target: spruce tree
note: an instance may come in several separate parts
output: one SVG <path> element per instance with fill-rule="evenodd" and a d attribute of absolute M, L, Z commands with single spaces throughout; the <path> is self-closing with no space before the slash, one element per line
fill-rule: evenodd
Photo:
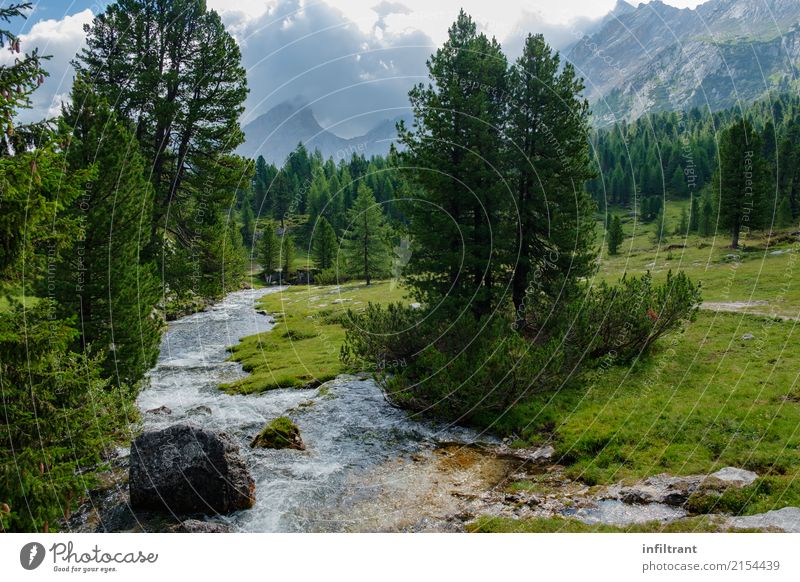
<path fill-rule="evenodd" d="M 348 212 L 349 225 L 345 235 L 343 251 L 347 266 L 347 271 L 355 276 L 364 279 L 366 284 L 370 285 L 373 278 L 385 275 L 388 269 L 390 260 L 387 228 L 384 223 L 384 216 L 381 207 L 376 201 L 370 189 L 361 182 L 358 187 L 358 193 L 352 207 Z"/>
<path fill-rule="evenodd" d="M 694 233 L 698 232 L 699 228 L 700 220 L 699 222 L 700 216 L 699 198 L 696 194 L 692 194 L 690 210 L 689 222 L 688 226 L 689 232 Z"/>
<path fill-rule="evenodd" d="M 516 255 L 511 247 L 515 239 L 513 224 L 508 219 L 512 206 L 508 185 L 503 178 L 503 141 L 502 137 L 507 95 L 507 61 L 496 41 L 478 33 L 475 22 L 462 11 L 448 32 L 448 39 L 430 58 L 427 65 L 430 83 L 417 85 L 409 94 L 414 121 L 412 128 L 400 125 L 398 138 L 405 147 L 400 161 L 415 188 L 415 199 L 404 207 L 404 213 L 409 221 L 409 232 L 414 242 L 414 251 L 405 272 L 414 296 L 422 303 L 432 305 L 446 298 L 441 313 L 450 305 L 459 312 L 466 304 L 477 319 L 487 315 L 505 299 Z"/>
<path fill-rule="evenodd" d="M 615 215 L 611 222 L 608 235 L 608 251 L 610 255 L 617 255 L 619 247 L 622 243 L 624 239 L 624 234 L 619 216 Z"/>
<path fill-rule="evenodd" d="M 281 278 L 282 282 L 287 282 L 294 273 L 294 262 L 295 250 L 293 237 L 284 230 L 281 240 L 280 252 Z"/>
<path fill-rule="evenodd" d="M 335 263 L 338 250 L 338 242 L 335 231 L 326 218 L 321 216 L 315 227 L 312 243 L 313 257 L 316 262 L 318 268 L 323 270 L 332 268 Z"/>
<path fill-rule="evenodd" d="M 270 220 L 265 223 L 259 243 L 259 257 L 265 277 L 269 277 L 280 268 L 280 241 L 276 233 L 275 224 Z"/>
<path fill-rule="evenodd" d="M 710 197 L 705 197 L 700 214 L 700 234 L 703 236 L 712 236 L 716 218 L 713 205 L 711 201 Z"/>
<path fill-rule="evenodd" d="M 768 173 L 762 153 L 762 139 L 748 120 L 740 120 L 721 133 L 719 152 L 720 163 L 713 177 L 714 194 L 718 197 L 720 227 L 729 229 L 731 239 L 731 248 L 739 248 L 740 231 L 758 226 L 763 190 L 768 179 Z"/>
<path fill-rule="evenodd" d="M 80 328 L 79 347 L 85 350 L 91 347 L 104 355 L 105 374 L 116 379 L 116 384 L 135 384 L 154 363 L 158 353 L 162 322 L 152 314 L 161 294 L 153 264 L 142 264 L 141 251 L 149 239 L 149 222 L 152 212 L 152 190 L 145 177 L 145 167 L 136 140 L 86 78 L 80 75 L 75 80 L 69 105 L 64 108 L 61 129 L 62 140 L 67 144 L 67 162 L 72 170 L 97 167 L 96 178 L 87 185 L 86 192 L 73 205 L 69 213 L 79 223 L 81 231 L 74 248 L 58 265 L 56 295 L 62 316 L 78 315 Z"/>

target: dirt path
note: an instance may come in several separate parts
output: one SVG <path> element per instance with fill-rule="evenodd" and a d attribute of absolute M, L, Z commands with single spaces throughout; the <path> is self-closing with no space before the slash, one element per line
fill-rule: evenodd
<path fill-rule="evenodd" d="M 757 300 L 756 301 L 710 302 L 705 302 L 701 305 L 701 309 L 709 311 L 717 311 L 739 313 L 767 317 L 775 317 L 785 321 L 799 321 L 800 317 L 773 312 L 769 308 L 769 301 Z"/>

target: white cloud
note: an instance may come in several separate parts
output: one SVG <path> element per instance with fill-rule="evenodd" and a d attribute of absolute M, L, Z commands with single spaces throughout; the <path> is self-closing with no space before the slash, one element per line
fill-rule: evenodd
<path fill-rule="evenodd" d="M 60 103 L 63 97 L 70 92 L 74 72 L 70 62 L 85 42 L 84 24 L 91 22 L 93 15 L 90 8 L 72 15 L 68 15 L 59 20 L 52 19 L 42 20 L 34 24 L 29 32 L 20 36 L 22 52 L 38 48 L 41 55 L 51 55 L 51 59 L 43 63 L 49 74 L 44 83 L 32 95 L 33 108 L 19 112 L 20 122 L 39 121 L 42 117 L 60 113 Z M 15 57 L 7 51 L 0 51 L 0 62 L 8 65 Z"/>

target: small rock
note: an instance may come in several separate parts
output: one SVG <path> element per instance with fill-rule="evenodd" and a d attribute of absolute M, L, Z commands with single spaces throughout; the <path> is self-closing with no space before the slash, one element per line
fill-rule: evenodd
<path fill-rule="evenodd" d="M 147 414 L 160 415 L 172 415 L 172 410 L 168 407 L 166 405 L 162 405 L 162 406 L 145 411 Z"/>
<path fill-rule="evenodd" d="M 186 414 L 190 416 L 207 415 L 213 414 L 211 408 L 205 405 L 199 405 L 188 410 Z"/>
<path fill-rule="evenodd" d="M 709 477 L 722 481 L 728 484 L 743 487 L 752 484 L 759 476 L 754 472 L 734 467 L 725 467 L 710 475 Z"/>
<path fill-rule="evenodd" d="M 410 308 L 416 310 L 421 309 L 421 304 L 418 302 L 413 302 L 409 304 Z"/>
<path fill-rule="evenodd" d="M 746 333 L 741 336 L 741 340 L 747 341 L 749 340 L 753 340 L 755 336 L 751 333 Z"/>
<path fill-rule="evenodd" d="M 287 417 L 278 417 L 267 425 L 262 430 L 251 442 L 251 447 L 282 449 L 286 448 L 298 450 L 305 450 L 305 446 L 301 438 L 299 428 Z"/>

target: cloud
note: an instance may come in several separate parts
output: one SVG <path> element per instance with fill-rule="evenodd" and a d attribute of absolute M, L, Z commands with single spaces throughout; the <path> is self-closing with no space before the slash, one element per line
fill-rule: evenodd
<path fill-rule="evenodd" d="M 32 94 L 32 109 L 20 111 L 18 117 L 21 122 L 37 121 L 46 116 L 60 113 L 60 101 L 70 92 L 74 72 L 70 62 L 85 42 L 84 24 L 90 23 L 93 17 L 91 10 L 87 9 L 75 14 L 66 16 L 59 20 L 52 19 L 42 20 L 34 24 L 28 33 L 20 36 L 23 53 L 38 47 L 40 55 L 51 55 L 51 59 L 42 63 L 50 75 L 45 80 L 44 84 Z M 15 58 L 6 51 L 0 51 L 0 63 L 7 65 L 11 64 Z"/>
<path fill-rule="evenodd" d="M 544 35 L 546 41 L 553 48 L 563 53 L 568 53 L 568 49 L 585 35 L 593 33 L 600 25 L 604 18 L 575 17 L 566 23 L 553 23 L 547 20 L 541 12 L 525 11 L 521 15 L 510 34 L 503 41 L 503 46 L 506 53 L 511 57 L 515 58 L 521 55 L 525 39 L 529 33 L 540 33 Z"/>
<path fill-rule="evenodd" d="M 283 102 L 299 97 L 310 103 L 319 121 L 339 135 L 356 135 L 370 129 L 380 120 L 398 116 L 408 111 L 408 89 L 426 77 L 426 60 L 435 48 L 429 37 L 418 30 L 389 32 L 377 26 L 365 32 L 335 8 L 325 3 L 305 3 L 298 0 L 280 0 L 259 17 L 227 22 L 241 45 L 250 88 L 245 123 Z M 398 10 L 398 5 L 386 3 L 377 6 L 384 11 Z"/>

